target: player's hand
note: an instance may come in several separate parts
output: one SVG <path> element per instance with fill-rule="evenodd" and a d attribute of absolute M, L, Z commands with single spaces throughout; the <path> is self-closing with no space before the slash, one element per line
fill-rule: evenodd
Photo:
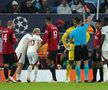
<path fill-rule="evenodd" d="M 72 49 L 72 47 L 70 47 L 70 43 L 67 43 L 66 48 L 66 50 L 71 51 Z"/>

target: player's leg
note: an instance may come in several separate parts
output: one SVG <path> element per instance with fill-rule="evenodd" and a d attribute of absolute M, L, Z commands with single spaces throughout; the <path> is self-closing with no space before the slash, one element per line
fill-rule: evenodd
<path fill-rule="evenodd" d="M 34 65 L 34 77 L 33 82 L 36 82 L 38 71 L 38 65 Z"/>
<path fill-rule="evenodd" d="M 83 56 L 82 55 L 84 62 L 84 72 L 85 78 L 85 82 L 88 82 L 88 75 L 89 71 L 88 60 L 88 50 L 86 45 L 84 45 L 82 50 Z"/>
<path fill-rule="evenodd" d="M 99 71 L 100 76 L 100 80 L 97 82 L 103 82 L 103 66 L 99 68 L 100 72 Z"/>
<path fill-rule="evenodd" d="M 36 53 L 35 52 L 32 58 L 32 63 L 34 66 L 34 77 L 33 82 L 36 82 L 38 71 L 38 64 L 39 66 L 38 58 L 38 54 Z"/>
<path fill-rule="evenodd" d="M 97 73 L 97 69 L 96 65 L 97 63 L 97 59 L 96 50 L 94 48 L 93 57 L 93 61 L 92 65 L 93 67 L 93 77 L 92 82 L 96 82 L 97 80 L 96 81 Z"/>
<path fill-rule="evenodd" d="M 21 71 L 23 68 L 25 61 L 25 54 L 21 52 L 16 52 L 16 54 L 18 58 L 19 62 L 18 60 L 18 66 L 16 70 L 16 78 L 18 82 L 21 82 L 20 77 Z"/>
<path fill-rule="evenodd" d="M 76 63 L 76 73 L 78 78 L 77 79 L 78 82 L 82 82 L 81 81 L 80 68 L 81 62 L 81 58 L 82 54 L 81 56 L 82 52 L 81 54 L 82 51 L 80 46 L 75 46 L 74 53 L 75 53 L 74 56 Z"/>
<path fill-rule="evenodd" d="M 77 61 L 76 62 L 76 73 L 78 78 L 77 79 L 79 83 L 81 80 L 80 69 L 81 61 L 79 60 Z"/>
<path fill-rule="evenodd" d="M 73 62 L 74 58 L 74 48 L 73 50 L 74 47 L 75 46 L 71 45 L 72 49 L 70 52 L 69 50 L 68 58 L 69 56 L 69 60 L 66 70 L 66 82 L 71 81 L 69 79 L 71 68 L 73 64 L 74 60 Z"/>
<path fill-rule="evenodd" d="M 85 78 L 85 82 L 88 82 L 88 75 L 89 71 L 88 60 L 87 60 L 85 61 L 84 62 L 84 72 Z"/>
<path fill-rule="evenodd" d="M 15 58 L 13 54 L 12 55 L 11 54 L 9 58 L 10 60 L 10 65 L 9 63 L 11 72 L 9 78 L 12 82 L 17 82 L 13 79 L 14 73 L 15 75 L 16 69 Z"/>
<path fill-rule="evenodd" d="M 6 81 L 6 82 L 10 81 L 8 79 L 8 75 L 9 63 L 8 56 L 7 55 L 3 55 L 3 59 L 4 69 L 4 73 Z"/>
<path fill-rule="evenodd" d="M 69 60 L 66 70 L 66 82 L 70 81 L 69 78 L 71 69 L 74 61 L 73 62 L 74 58 L 74 51 L 72 50 L 70 51 L 69 52 Z"/>
<path fill-rule="evenodd" d="M 108 67 L 107 64 L 104 64 L 103 67 L 104 78 L 104 82 L 107 82 L 108 80 L 108 73 L 107 75 L 108 71 Z M 102 54 L 105 59 L 108 59 L 108 51 L 102 51 Z M 103 61 L 104 61 L 103 57 L 102 60 Z"/>
<path fill-rule="evenodd" d="M 54 60 L 56 60 L 57 51 L 50 51 L 49 63 L 49 67 L 52 75 L 52 79 L 55 81 L 57 81 L 56 76 L 56 71 L 55 67 Z"/>
<path fill-rule="evenodd" d="M 30 76 L 33 66 L 32 61 L 32 57 L 33 57 L 32 53 L 28 52 L 30 53 L 27 53 L 28 61 L 29 59 L 29 64 L 27 72 L 27 82 L 32 82 L 30 80 Z"/>

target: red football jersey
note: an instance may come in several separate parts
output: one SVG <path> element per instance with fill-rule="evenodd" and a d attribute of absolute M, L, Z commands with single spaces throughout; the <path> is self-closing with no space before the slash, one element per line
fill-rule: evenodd
<path fill-rule="evenodd" d="M 45 33 L 43 39 L 43 43 L 49 42 L 48 43 L 48 50 L 58 50 L 59 37 L 59 33 L 58 29 L 55 25 L 51 24 L 47 26 L 45 30 Z"/>
<path fill-rule="evenodd" d="M 10 54 L 15 53 L 14 46 L 14 45 L 16 42 L 17 41 L 13 30 L 8 28 L 5 28 L 2 33 L 2 53 L 5 54 Z"/>
<path fill-rule="evenodd" d="M 97 48 L 95 47 L 100 46 L 101 38 L 101 30 L 97 30 L 95 34 L 94 43 L 94 48 Z"/>

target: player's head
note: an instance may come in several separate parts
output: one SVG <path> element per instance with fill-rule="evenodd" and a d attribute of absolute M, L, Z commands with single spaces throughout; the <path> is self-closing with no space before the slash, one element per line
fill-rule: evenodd
<path fill-rule="evenodd" d="M 45 20 L 46 25 L 48 25 L 52 22 L 51 17 L 48 16 Z"/>
<path fill-rule="evenodd" d="M 39 35 L 40 35 L 40 28 L 34 28 L 32 34 Z"/>
<path fill-rule="evenodd" d="M 104 26 L 108 25 L 108 17 L 105 17 L 104 20 Z"/>
<path fill-rule="evenodd" d="M 12 20 L 10 20 L 7 22 L 7 26 L 10 28 L 13 28 L 14 26 L 14 24 Z"/>
<path fill-rule="evenodd" d="M 95 23 L 95 27 L 96 29 L 100 29 L 102 27 L 102 23 L 101 20 L 96 20 Z"/>
<path fill-rule="evenodd" d="M 76 17 L 73 21 L 73 22 L 75 26 L 82 25 L 82 20 L 81 19 Z"/>

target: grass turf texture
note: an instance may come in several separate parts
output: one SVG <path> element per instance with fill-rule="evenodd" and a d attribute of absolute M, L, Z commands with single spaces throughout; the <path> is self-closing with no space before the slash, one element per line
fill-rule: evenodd
<path fill-rule="evenodd" d="M 0 90 L 107 90 L 108 88 L 108 83 L 0 83 Z"/>

